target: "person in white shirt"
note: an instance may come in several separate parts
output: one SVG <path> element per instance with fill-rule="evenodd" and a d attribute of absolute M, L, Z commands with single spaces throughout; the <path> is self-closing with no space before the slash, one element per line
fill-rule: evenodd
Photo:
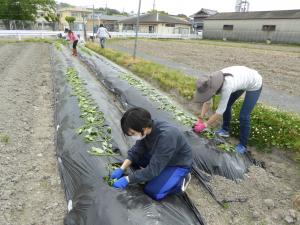
<path fill-rule="evenodd" d="M 110 39 L 111 37 L 111 36 L 109 32 L 107 30 L 103 25 L 104 24 L 100 24 L 100 26 L 97 32 L 97 36 L 99 37 L 100 41 L 101 48 L 104 48 L 105 47 L 105 43 L 107 35 L 108 35 Z"/>
<path fill-rule="evenodd" d="M 194 127 L 194 132 L 200 133 L 204 131 L 207 127 L 211 127 L 223 117 L 223 124 L 221 129 L 216 132 L 219 136 L 225 137 L 229 137 L 229 130 L 231 118 L 231 112 L 232 106 L 237 99 L 245 92 L 245 98 L 239 115 L 240 125 L 240 135 L 239 139 L 240 143 L 236 147 L 236 151 L 243 154 L 247 151 L 247 145 L 250 133 L 250 115 L 254 108 L 260 96 L 262 88 L 262 77 L 256 70 L 243 66 L 232 66 L 223 69 L 208 76 L 204 76 L 198 79 L 194 101 L 199 103 L 203 103 L 202 111 L 198 121 Z M 220 94 L 221 98 L 216 112 L 205 122 L 201 121 L 209 110 L 212 97 L 217 94 Z"/>

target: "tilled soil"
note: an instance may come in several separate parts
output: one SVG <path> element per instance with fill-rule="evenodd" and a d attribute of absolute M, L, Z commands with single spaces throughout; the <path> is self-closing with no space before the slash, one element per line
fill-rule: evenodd
<path fill-rule="evenodd" d="M 4 44 L 0 45 L 0 131 L 1 138 L 0 143 L 0 222 L 1 225 L 51 225 L 62 224 L 63 218 L 66 211 L 66 205 L 63 190 L 61 186 L 55 154 L 55 148 L 54 137 L 55 133 L 54 122 L 54 108 L 52 74 L 50 60 L 49 45 L 45 44 L 30 44 L 21 43 L 17 44 Z"/>
<path fill-rule="evenodd" d="M 54 111 L 52 75 L 49 54 L 49 45 L 43 44 L 10 44 L 0 46 L 0 131 L 1 135 L 0 148 L 0 224 L 6 225 L 61 224 L 66 210 L 66 205 L 58 174 L 55 153 L 53 117 Z M 215 175 L 211 182 L 212 189 L 220 201 L 228 201 L 224 208 L 217 204 L 195 178 L 188 189 L 188 193 L 209 225 L 269 225 L 300 224 L 300 173 L 299 166 L 286 158 L 283 154 L 277 153 L 266 155 L 256 153 L 255 157 L 266 161 L 266 170 L 259 167 L 253 166 L 243 180 L 235 182 Z M 76 61 L 74 65 L 78 65 L 77 59 L 71 58 Z"/>
<path fill-rule="evenodd" d="M 148 40 L 142 39 L 138 41 L 138 51 L 158 58 L 172 61 L 179 64 L 185 65 L 193 69 L 208 73 L 219 70 L 226 67 L 234 65 L 244 65 L 256 69 L 263 77 L 265 85 L 295 96 L 300 96 L 300 89 L 298 88 L 300 84 L 300 48 L 298 47 L 255 44 L 247 44 L 198 41 L 169 41 Z M 135 40 L 114 40 L 107 44 L 110 47 L 119 49 L 121 48 L 132 51 Z"/>

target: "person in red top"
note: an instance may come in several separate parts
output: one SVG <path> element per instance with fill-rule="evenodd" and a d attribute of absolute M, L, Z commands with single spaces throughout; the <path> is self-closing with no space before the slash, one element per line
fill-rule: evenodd
<path fill-rule="evenodd" d="M 73 44 L 72 55 L 77 56 L 77 46 L 79 38 L 78 37 L 73 31 L 69 30 L 67 30 L 68 39 L 73 42 Z"/>

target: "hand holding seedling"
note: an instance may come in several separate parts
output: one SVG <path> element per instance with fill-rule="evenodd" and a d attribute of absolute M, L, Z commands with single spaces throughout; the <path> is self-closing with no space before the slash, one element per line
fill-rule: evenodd
<path fill-rule="evenodd" d="M 128 186 L 129 182 L 128 176 L 123 176 L 123 177 L 119 179 L 113 183 L 113 187 L 117 188 L 118 189 L 124 189 Z"/>
<path fill-rule="evenodd" d="M 199 119 L 195 125 L 194 126 L 194 131 L 197 133 L 202 133 L 207 127 L 206 123 L 205 123 L 201 120 Z"/>
<path fill-rule="evenodd" d="M 125 171 L 121 168 L 116 168 L 118 169 L 115 169 L 112 173 L 110 178 L 113 179 L 117 179 L 121 178 L 124 172 Z"/>

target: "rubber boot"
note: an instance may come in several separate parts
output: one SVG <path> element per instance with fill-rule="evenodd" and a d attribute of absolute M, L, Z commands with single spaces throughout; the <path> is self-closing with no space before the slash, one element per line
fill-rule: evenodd
<path fill-rule="evenodd" d="M 77 56 L 77 49 L 74 49 L 74 56 Z"/>
<path fill-rule="evenodd" d="M 75 53 L 75 49 L 72 49 L 72 54 L 74 57 Z"/>

